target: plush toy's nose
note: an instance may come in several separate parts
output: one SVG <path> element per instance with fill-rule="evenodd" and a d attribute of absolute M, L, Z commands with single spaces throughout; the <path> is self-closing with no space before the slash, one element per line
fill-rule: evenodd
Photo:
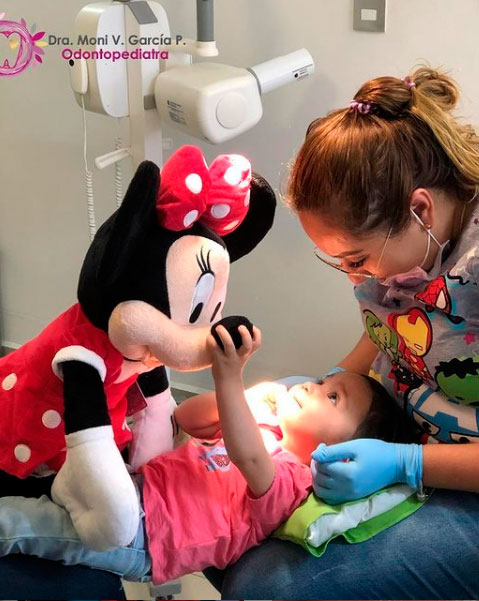
<path fill-rule="evenodd" d="M 250 320 L 243 316 L 227 316 L 212 326 L 211 333 L 222 350 L 224 350 L 223 344 L 216 331 L 217 327 L 221 324 L 228 331 L 234 343 L 236 349 L 240 348 L 242 344 L 241 335 L 238 330 L 238 326 L 245 325 L 253 338 L 253 325 Z"/>

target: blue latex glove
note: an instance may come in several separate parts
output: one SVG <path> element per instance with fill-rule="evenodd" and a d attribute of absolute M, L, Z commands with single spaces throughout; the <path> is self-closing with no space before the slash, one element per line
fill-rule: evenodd
<path fill-rule="evenodd" d="M 332 368 L 323 375 L 322 378 L 323 380 L 325 377 L 338 373 L 347 371 L 343 368 L 338 366 L 336 366 Z"/>
<path fill-rule="evenodd" d="M 395 483 L 405 483 L 417 490 L 422 479 L 423 464 L 422 457 L 422 445 L 389 443 L 374 439 L 356 439 L 350 441 L 329 446 L 322 442 L 312 454 L 311 468 L 313 475 L 313 487 L 316 494 L 330 504 L 336 504 L 365 497 L 374 492 Z"/>
<path fill-rule="evenodd" d="M 282 378 L 275 381 L 276 383 L 284 385 L 288 390 L 292 387 L 296 385 L 301 384 L 308 381 L 312 381 L 317 382 L 318 378 L 311 376 L 301 376 L 295 375 Z M 337 366 L 332 368 L 323 375 L 319 379 L 323 379 L 328 376 L 337 373 L 347 371 L 342 368 Z"/>

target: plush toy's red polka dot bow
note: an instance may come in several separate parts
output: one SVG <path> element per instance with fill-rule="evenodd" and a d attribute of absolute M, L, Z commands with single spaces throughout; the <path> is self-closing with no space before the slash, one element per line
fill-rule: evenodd
<path fill-rule="evenodd" d="M 166 162 L 161 172 L 161 183 L 156 203 L 159 224 L 168 230 L 179 231 L 190 228 L 197 220 L 212 229 L 220 236 L 233 232 L 241 223 L 247 214 L 250 196 L 251 168 L 250 162 L 242 155 L 219 155 L 208 168 L 200 148 L 193 146 L 183 146 Z"/>

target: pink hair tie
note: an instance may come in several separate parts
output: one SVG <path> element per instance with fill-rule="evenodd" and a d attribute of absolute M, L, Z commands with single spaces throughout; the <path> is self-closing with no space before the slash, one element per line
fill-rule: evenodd
<path fill-rule="evenodd" d="M 366 103 L 355 101 L 357 100 L 352 100 L 349 106 L 351 111 L 352 110 L 358 112 L 362 114 L 366 114 L 370 113 L 372 106 L 370 103 Z"/>
<path fill-rule="evenodd" d="M 412 81 L 409 77 L 410 76 L 405 76 L 407 77 L 402 78 L 402 82 L 410 88 L 416 87 L 416 83 Z"/>

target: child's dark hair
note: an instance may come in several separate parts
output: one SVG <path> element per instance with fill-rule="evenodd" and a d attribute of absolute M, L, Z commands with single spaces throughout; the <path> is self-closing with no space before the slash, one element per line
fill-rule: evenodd
<path fill-rule="evenodd" d="M 353 439 L 364 438 L 371 438 L 380 439 L 389 442 L 393 442 L 406 443 L 416 441 L 416 436 L 413 426 L 409 424 L 403 412 L 395 400 L 391 397 L 383 386 L 376 380 L 369 376 L 362 376 L 368 381 L 372 394 L 372 398 L 370 408 L 366 417 L 358 427 L 352 437 Z"/>

